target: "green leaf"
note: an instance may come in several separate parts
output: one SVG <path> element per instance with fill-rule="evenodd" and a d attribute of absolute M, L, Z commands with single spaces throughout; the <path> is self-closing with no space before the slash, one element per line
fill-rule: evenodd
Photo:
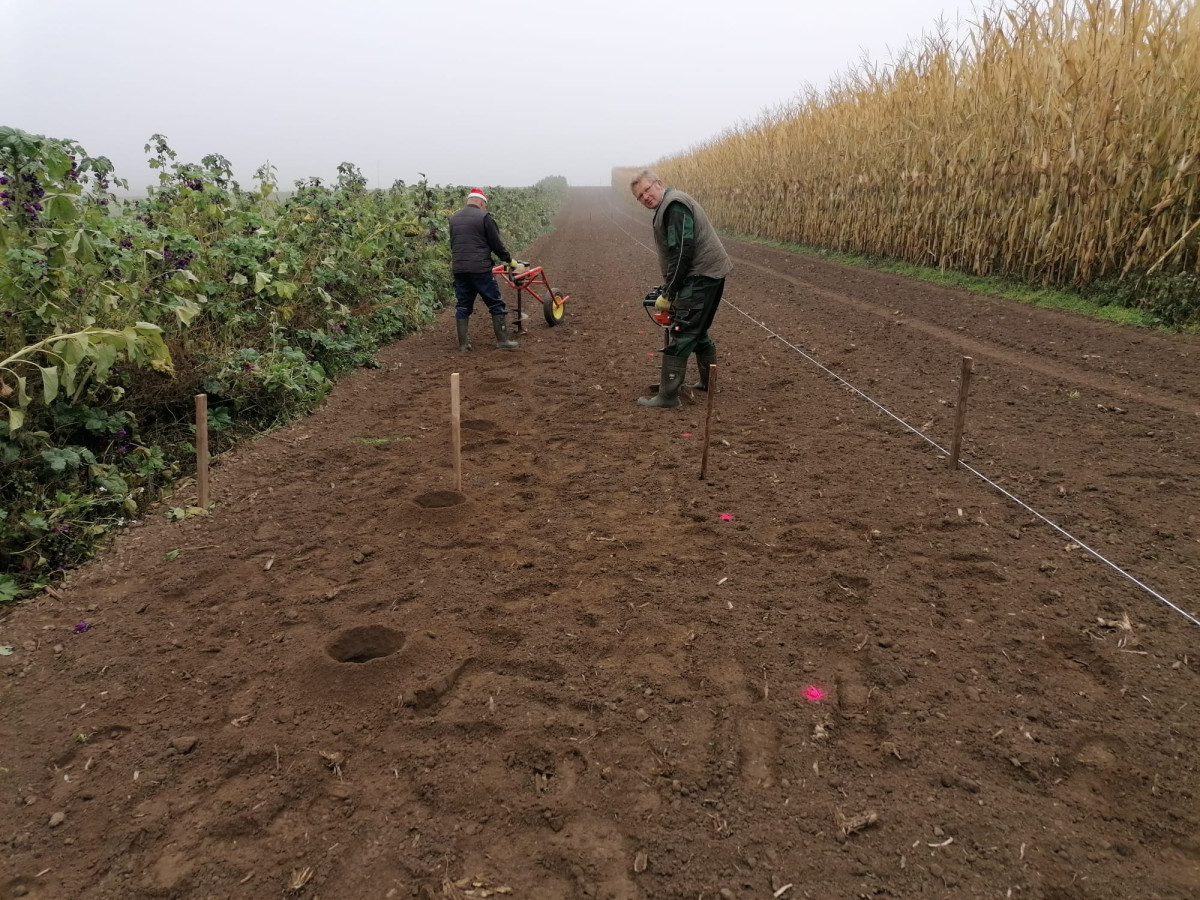
<path fill-rule="evenodd" d="M 176 559 L 180 555 L 181 551 L 180 549 L 173 549 L 166 552 L 162 557 L 164 561 L 172 561 Z"/>
<path fill-rule="evenodd" d="M 75 380 L 78 368 L 76 364 L 68 362 L 63 365 L 61 376 L 62 384 L 68 395 L 73 395 L 75 391 Z"/>
<path fill-rule="evenodd" d="M 104 342 L 98 344 L 93 351 L 92 356 L 96 366 L 95 375 L 99 378 L 103 378 L 116 361 L 118 353 L 118 349 L 112 342 Z"/>
<path fill-rule="evenodd" d="M 238 286 L 248 284 L 248 280 L 242 273 L 236 273 L 230 278 L 230 283 Z"/>
<path fill-rule="evenodd" d="M 63 194 L 52 194 L 44 200 L 46 217 L 65 222 L 73 221 L 77 216 L 78 212 L 70 197 Z"/>
<path fill-rule="evenodd" d="M 21 408 L 27 407 L 30 404 L 31 400 L 27 393 L 26 386 L 26 376 L 17 376 L 18 396 L 18 403 Z"/>
<path fill-rule="evenodd" d="M 254 293 L 260 293 L 265 287 L 271 283 L 272 277 L 269 273 L 259 272 L 255 276 L 255 280 Z"/>
<path fill-rule="evenodd" d="M 48 519 L 43 514 L 32 512 L 26 512 L 23 517 L 25 524 L 29 527 L 41 531 L 48 531 L 51 527 Z"/>
<path fill-rule="evenodd" d="M 78 363 L 87 358 L 91 345 L 91 341 L 88 334 L 80 332 L 76 334 L 62 353 L 67 360 L 76 363 Z"/>
<path fill-rule="evenodd" d="M 112 474 L 96 479 L 97 486 L 116 499 L 123 499 L 129 494 L 129 488 L 127 482 L 118 475 Z"/>
<path fill-rule="evenodd" d="M 39 368 L 42 374 L 43 390 L 43 399 L 46 404 L 50 404 L 57 396 L 59 389 L 59 373 L 57 368 L 53 366 Z"/>
<path fill-rule="evenodd" d="M 114 433 L 125 424 L 125 418 L 119 414 L 110 414 L 103 409 L 94 407 L 84 407 L 82 423 L 87 430 L 96 434 L 105 433 Z"/>
<path fill-rule="evenodd" d="M 146 322 L 139 322 L 132 328 L 138 339 L 136 345 L 131 345 L 131 358 L 141 365 L 148 364 L 152 369 L 173 376 L 173 368 L 170 352 L 164 340 L 162 330 L 159 326 Z"/>
<path fill-rule="evenodd" d="M 72 448 L 57 447 L 42 451 L 41 456 L 54 472 L 64 472 L 68 467 L 75 468 L 80 465 L 81 458 L 79 452 Z"/>
<path fill-rule="evenodd" d="M 202 308 L 197 304 L 188 299 L 175 294 L 174 297 L 177 302 L 173 309 L 174 313 L 182 325 L 188 325 L 202 312 Z"/>
<path fill-rule="evenodd" d="M 86 263 L 95 260 L 96 256 L 95 249 L 91 236 L 85 231 L 81 231 L 79 250 L 77 257 L 80 261 Z"/>
<path fill-rule="evenodd" d="M 287 300 L 294 298 L 299 289 L 299 285 L 291 282 L 278 281 L 272 286 L 277 297 Z"/>

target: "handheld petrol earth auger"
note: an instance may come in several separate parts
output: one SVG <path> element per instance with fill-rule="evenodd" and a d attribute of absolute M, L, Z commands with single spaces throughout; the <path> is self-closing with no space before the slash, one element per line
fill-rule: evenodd
<path fill-rule="evenodd" d="M 643 299 L 642 304 L 652 321 L 663 328 L 663 346 L 660 350 L 664 351 L 668 348 L 670 336 L 669 330 L 671 322 L 671 308 L 659 309 L 655 306 L 659 300 L 663 296 L 664 290 L 661 285 L 650 290 Z"/>
<path fill-rule="evenodd" d="M 665 353 L 670 344 L 670 330 L 672 315 L 671 307 L 660 309 L 656 305 L 660 298 L 664 297 L 664 290 L 663 286 L 657 286 L 645 295 L 642 302 L 643 307 L 652 321 L 662 328 L 663 344 L 659 351 L 660 355 Z M 659 389 L 659 384 L 655 383 L 648 386 L 648 390 L 651 395 L 656 394 Z"/>

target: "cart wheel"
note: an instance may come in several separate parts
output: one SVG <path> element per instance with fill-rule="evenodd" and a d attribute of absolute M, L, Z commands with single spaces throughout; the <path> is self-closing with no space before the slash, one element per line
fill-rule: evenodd
<path fill-rule="evenodd" d="M 564 314 L 564 306 L 563 302 L 564 296 L 561 291 L 556 290 L 543 301 L 543 309 L 545 320 L 550 327 L 554 327 L 562 321 Z"/>

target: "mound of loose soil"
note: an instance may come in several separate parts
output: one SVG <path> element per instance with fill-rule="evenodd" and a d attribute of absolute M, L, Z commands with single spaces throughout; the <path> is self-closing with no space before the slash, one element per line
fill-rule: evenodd
<path fill-rule="evenodd" d="M 1163 601 L 1200 613 L 1200 343 L 1026 308 L 1004 301 L 731 242 L 736 267 L 713 332 L 720 345 L 707 481 L 699 480 L 705 394 L 676 411 L 643 410 L 632 402 L 656 377 L 660 334 L 640 308 L 640 296 L 658 280 L 647 224 L 604 190 L 574 190 L 555 231 L 526 252 L 572 295 L 563 324 L 551 330 L 534 307 L 518 352 L 492 351 L 483 307 L 472 321 L 476 352 L 456 354 L 451 318 L 383 353 L 383 367 L 347 377 L 319 413 L 217 459 L 212 516 L 173 523 L 156 514 L 54 592 L 9 612 L 0 629 L 0 767 L 5 807 L 0 897 L 67 898 L 804 898 L 861 897 L 1176 898 L 1200 895 L 1197 701 L 1200 629 Z M 947 465 L 962 355 L 975 359 L 960 471 Z M 463 482 L 454 491 L 449 418 L 450 373 L 462 373 Z"/>

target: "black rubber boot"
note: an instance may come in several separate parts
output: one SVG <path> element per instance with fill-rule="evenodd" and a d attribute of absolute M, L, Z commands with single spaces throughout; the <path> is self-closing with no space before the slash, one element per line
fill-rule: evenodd
<path fill-rule="evenodd" d="M 687 357 L 663 356 L 660 380 L 657 393 L 652 396 L 638 399 L 638 404 L 642 406 L 662 408 L 676 408 L 681 405 L 679 394 L 683 379 L 686 372 Z"/>
<path fill-rule="evenodd" d="M 709 367 L 716 363 L 716 351 L 715 347 L 710 347 L 696 352 L 696 359 L 699 371 L 699 381 L 688 386 L 693 390 L 708 391 Z"/>
<path fill-rule="evenodd" d="M 502 349 L 511 350 L 518 349 L 518 342 L 508 339 L 506 327 L 506 316 L 502 314 L 492 316 L 493 326 L 496 340 L 494 345 L 498 349 Z"/>
<path fill-rule="evenodd" d="M 465 318 L 455 318 L 458 343 L 458 350 L 464 352 L 473 350 L 473 348 L 469 341 L 469 319 Z"/>

